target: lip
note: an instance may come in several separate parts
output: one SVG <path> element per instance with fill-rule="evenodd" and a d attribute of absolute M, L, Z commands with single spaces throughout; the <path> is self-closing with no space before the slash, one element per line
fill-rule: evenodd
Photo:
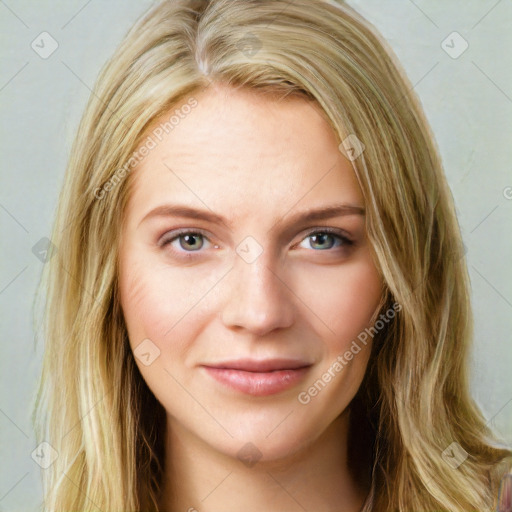
<path fill-rule="evenodd" d="M 224 362 L 201 365 L 213 379 L 230 388 L 243 393 L 254 396 L 268 396 L 282 392 L 298 384 L 305 376 L 312 365 L 306 361 L 287 359 L 277 359 L 259 360 L 242 359 Z"/>

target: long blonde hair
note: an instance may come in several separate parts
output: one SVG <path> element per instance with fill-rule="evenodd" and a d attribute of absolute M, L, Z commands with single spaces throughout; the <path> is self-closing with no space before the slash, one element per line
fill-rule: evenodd
<path fill-rule="evenodd" d="M 324 0 L 165 0 L 153 8 L 133 27 L 101 73 L 86 108 L 71 153 L 51 239 L 58 249 L 47 267 L 41 286 L 45 293 L 45 353 L 34 417 L 39 441 L 49 441 L 59 456 L 44 473 L 45 511 L 157 511 L 158 494 L 164 471 L 165 412 L 143 381 L 133 359 L 120 306 L 117 279 L 118 236 L 128 196 L 133 152 L 140 146 L 151 122 L 174 106 L 192 99 L 213 82 L 248 88 L 259 94 L 299 95 L 320 105 L 340 141 L 353 134 L 364 144 L 364 152 L 352 162 L 365 200 L 368 235 L 386 286 L 382 300 L 383 310 L 395 301 L 403 306 L 399 316 L 376 336 L 365 380 L 353 403 L 354 417 L 366 428 L 353 429 L 362 446 L 369 446 L 366 472 L 372 483 L 366 511 L 484 511 L 494 507 L 502 461 L 511 453 L 496 443 L 468 392 L 468 352 L 472 334 L 467 271 L 454 207 L 433 139 L 413 90 L 388 48 L 369 25 L 344 3 Z M 451 446 L 469 456 L 456 470 L 446 463 L 443 452 Z"/>

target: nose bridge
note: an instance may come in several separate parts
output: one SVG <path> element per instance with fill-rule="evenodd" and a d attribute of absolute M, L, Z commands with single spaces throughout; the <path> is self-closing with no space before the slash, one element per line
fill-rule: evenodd
<path fill-rule="evenodd" d="M 293 312 L 292 296 L 287 287 L 278 275 L 278 266 L 269 251 L 263 251 L 254 259 L 245 258 L 241 251 L 236 257 L 228 284 L 227 298 L 225 302 L 222 314 L 224 325 L 231 327 L 240 327 L 261 335 L 274 329 L 291 325 Z"/>

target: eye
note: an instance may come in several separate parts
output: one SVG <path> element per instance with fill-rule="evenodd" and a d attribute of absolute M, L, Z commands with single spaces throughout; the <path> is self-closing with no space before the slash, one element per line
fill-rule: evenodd
<path fill-rule="evenodd" d="M 311 232 L 306 237 L 299 245 L 300 247 L 311 248 L 322 251 L 352 246 L 354 242 L 340 232 L 324 228 L 324 229 Z M 310 247 L 305 247 L 303 243 L 307 243 Z"/>
<path fill-rule="evenodd" d="M 201 252 L 201 249 L 205 248 L 205 244 L 211 244 L 206 234 L 198 230 L 184 230 L 180 231 L 173 231 L 165 233 L 158 242 L 159 247 L 170 246 L 175 253 L 190 254 L 196 252 Z M 331 251 L 337 249 L 347 249 L 355 244 L 340 231 L 329 228 L 322 228 L 309 233 L 298 245 L 303 248 L 311 248 L 317 251 Z M 219 246 L 212 246 L 216 248 Z"/>
<path fill-rule="evenodd" d="M 159 240 L 158 245 L 162 247 L 168 245 L 172 247 L 175 252 L 196 252 L 201 250 L 204 246 L 207 239 L 206 235 L 198 231 L 182 231 L 180 232 L 168 232 Z"/>

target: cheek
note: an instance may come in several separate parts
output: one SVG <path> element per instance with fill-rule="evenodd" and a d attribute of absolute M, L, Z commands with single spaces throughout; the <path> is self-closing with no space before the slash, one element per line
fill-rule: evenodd
<path fill-rule="evenodd" d="M 144 339 L 150 339 L 163 352 L 172 349 L 174 356 L 185 351 L 201 327 L 200 320 L 203 308 L 202 300 L 215 283 L 215 275 L 198 275 L 197 270 L 183 271 L 154 261 L 154 258 L 144 257 L 143 253 L 132 251 L 121 260 L 119 277 L 121 302 L 132 350 Z"/>
<path fill-rule="evenodd" d="M 371 350 L 372 337 L 367 333 L 380 302 L 382 279 L 369 256 L 334 269 L 332 274 L 326 273 L 324 268 L 318 275 L 310 275 L 307 280 L 302 282 L 303 290 L 317 290 L 316 294 L 310 291 L 308 304 L 329 328 L 328 333 L 324 338 L 323 357 L 316 372 L 302 389 L 298 397 L 298 402 L 314 417 L 318 416 L 323 418 L 326 424 L 335 419 L 349 404 L 357 392 L 364 377 Z M 311 287 L 313 279 L 317 286 Z"/>
<path fill-rule="evenodd" d="M 165 288 L 162 283 L 155 279 L 155 272 L 138 260 L 132 260 L 128 257 L 121 267 L 120 276 L 120 290 L 122 307 L 132 349 L 145 338 L 149 338 L 157 344 L 164 334 L 172 325 L 173 309 L 180 306 L 177 302 L 165 300 Z"/>
<path fill-rule="evenodd" d="M 319 318 L 328 329 L 328 335 L 326 341 L 326 350 L 332 354 L 345 350 L 356 337 L 368 327 L 380 301 L 382 288 L 381 277 L 369 256 L 337 267 L 333 267 L 329 269 L 323 268 L 301 273 L 298 295 L 304 297 L 304 301 L 315 316 Z"/>

